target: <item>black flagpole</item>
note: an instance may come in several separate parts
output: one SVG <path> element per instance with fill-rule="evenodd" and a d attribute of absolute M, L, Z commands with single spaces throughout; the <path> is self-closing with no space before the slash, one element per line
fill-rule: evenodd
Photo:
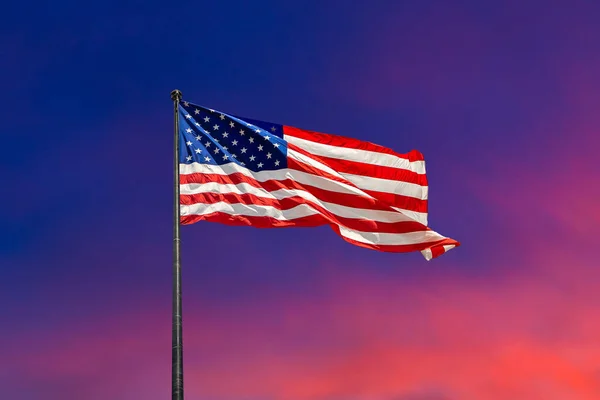
<path fill-rule="evenodd" d="M 171 98 L 174 103 L 174 186 L 173 225 L 173 299 L 172 332 L 172 400 L 183 400 L 184 396 L 183 385 L 183 357 L 182 324 L 181 271 L 180 252 L 180 210 L 179 163 L 179 103 L 182 98 L 182 93 L 178 90 L 171 91 Z"/>

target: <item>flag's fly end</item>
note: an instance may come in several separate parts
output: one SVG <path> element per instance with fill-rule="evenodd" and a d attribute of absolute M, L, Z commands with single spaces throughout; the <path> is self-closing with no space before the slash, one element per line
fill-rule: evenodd
<path fill-rule="evenodd" d="M 431 247 L 427 249 L 421 251 L 422 255 L 424 256 L 427 261 L 429 261 L 434 258 L 438 257 L 443 254 L 456 247 L 460 246 L 460 243 L 450 239 L 448 240 L 455 243 L 451 244 L 439 244 Z"/>

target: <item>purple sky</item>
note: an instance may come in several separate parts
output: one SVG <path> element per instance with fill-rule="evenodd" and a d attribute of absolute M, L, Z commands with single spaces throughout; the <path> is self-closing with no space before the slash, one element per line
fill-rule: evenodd
<path fill-rule="evenodd" d="M 460 241 L 463 246 L 427 263 L 420 254 L 385 254 L 349 245 L 327 228 L 268 230 L 203 223 L 183 227 L 184 353 L 186 398 L 204 400 L 325 400 L 600 399 L 600 276 L 597 239 L 600 228 L 600 112 L 600 3 L 593 1 L 456 1 L 373 2 L 358 8 L 342 0 L 311 2 L 177 2 L 18 3 L 7 6 L 0 17 L 0 79 L 3 89 L 0 177 L 6 189 L 0 198 L 0 357 L 0 386 L 3 399 L 165 399 L 170 393 L 172 158 L 172 105 L 169 92 L 178 87 L 189 101 L 239 115 L 372 141 L 403 153 L 416 148 L 425 155 L 430 186 L 430 225 L 436 231 Z"/>

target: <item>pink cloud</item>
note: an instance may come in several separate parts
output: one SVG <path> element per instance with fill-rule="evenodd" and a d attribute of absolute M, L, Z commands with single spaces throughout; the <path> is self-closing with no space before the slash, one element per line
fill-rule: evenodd
<path fill-rule="evenodd" d="M 260 396 L 281 399 L 332 399 L 336 398 L 391 399 L 431 387 L 438 388 L 450 398 L 478 398 L 495 399 L 518 398 L 565 398 L 592 399 L 600 394 L 595 360 L 600 354 L 600 347 L 594 342 L 600 331 L 598 304 L 589 304 L 585 296 L 568 297 L 551 277 L 524 274 L 493 282 L 477 284 L 459 279 L 424 283 L 417 288 L 393 282 L 367 281 L 362 277 L 337 277 L 330 280 L 331 293 L 327 302 L 289 302 L 283 312 L 291 316 L 275 327 L 265 323 L 269 316 L 241 324 L 233 320 L 228 328 L 207 322 L 202 329 L 220 329 L 227 332 L 213 357 L 220 359 L 218 366 L 193 367 L 187 372 L 192 382 L 189 389 L 194 396 Z M 576 278 L 570 288 L 591 294 L 593 287 Z M 246 310 L 246 315 L 260 315 L 270 308 L 267 304 Z M 195 360 L 212 351 L 204 346 L 204 350 L 195 349 Z M 189 340 L 198 343 L 192 332 Z M 562 275 L 572 274 L 573 268 Z"/>
<path fill-rule="evenodd" d="M 545 272 L 526 268 L 495 280 L 468 279 L 458 276 L 419 278 L 410 282 L 383 280 L 371 275 L 348 272 L 324 274 L 317 284 L 322 295 L 313 297 L 279 294 L 259 300 L 250 300 L 231 309 L 211 310 L 189 301 L 185 310 L 186 392 L 192 398 L 269 398 L 278 400 L 397 399 L 409 398 L 436 399 L 486 398 L 491 400 L 513 398 L 544 399 L 594 399 L 600 396 L 597 360 L 600 354 L 597 338 L 600 334 L 600 303 L 594 295 L 598 278 L 593 262 L 577 259 L 559 248 L 554 252 L 523 254 L 523 265 L 547 265 Z M 75 323 L 47 334 L 45 343 L 33 343 L 25 336 L 17 342 L 7 358 L 13 371 L 5 370 L 3 374 L 19 372 L 32 387 L 47 382 L 62 386 L 62 394 L 72 389 L 72 382 L 79 382 L 75 392 L 81 399 L 125 398 L 133 393 L 143 393 L 146 399 L 161 398 L 168 394 L 170 359 L 167 308 L 148 305 L 148 312 L 95 321 L 86 328 L 77 328 Z"/>

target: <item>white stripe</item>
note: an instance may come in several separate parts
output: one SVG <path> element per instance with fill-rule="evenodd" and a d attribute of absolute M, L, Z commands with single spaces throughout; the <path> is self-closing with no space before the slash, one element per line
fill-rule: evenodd
<path fill-rule="evenodd" d="M 434 257 L 433 256 L 431 248 L 427 249 L 425 249 L 421 251 L 422 255 L 426 258 L 425 259 L 429 261 L 430 260 Z M 442 246 L 444 249 L 444 253 L 456 247 L 455 245 L 444 245 Z"/>
<path fill-rule="evenodd" d="M 280 200 L 291 197 L 297 196 L 303 199 L 321 207 L 340 217 L 347 218 L 391 223 L 396 222 L 409 221 L 413 220 L 402 213 L 397 212 L 366 209 L 350 207 L 322 201 L 309 192 L 303 190 L 289 189 L 281 189 L 271 192 L 253 186 L 246 183 L 234 184 L 221 184 L 213 182 L 202 184 L 182 184 L 179 192 L 183 195 L 190 195 L 204 193 L 218 193 L 251 194 L 263 198 Z"/>
<path fill-rule="evenodd" d="M 301 184 L 313 186 L 322 189 L 345 194 L 357 195 L 365 198 L 374 199 L 374 197 L 366 193 L 352 184 L 335 181 L 324 177 L 300 171 L 285 168 L 279 170 L 254 172 L 235 163 L 229 163 L 221 165 L 213 165 L 197 163 L 190 164 L 180 164 L 180 173 L 184 175 L 193 173 L 214 174 L 226 176 L 233 173 L 239 173 L 252 178 L 259 182 L 271 180 L 280 180 L 291 179 L 296 181 Z M 389 207 L 404 214 L 413 220 L 426 225 L 427 221 L 427 213 L 422 213 L 393 207 Z M 299 160 L 320 169 L 319 163 L 305 156 Z"/>
<path fill-rule="evenodd" d="M 259 182 L 264 182 L 270 180 L 282 180 L 289 179 L 297 181 L 298 183 L 313 186 L 322 189 L 340 193 L 357 195 L 374 200 L 374 197 L 355 187 L 354 185 L 336 181 L 320 176 L 300 171 L 285 168 L 280 170 L 254 172 L 235 163 L 229 163 L 221 165 L 214 165 L 195 163 L 191 164 L 180 164 L 180 173 L 185 174 L 198 173 L 224 175 L 225 176 L 234 173 L 239 173 L 252 178 Z"/>
<path fill-rule="evenodd" d="M 341 173 L 342 176 L 360 188 L 366 190 L 370 190 L 395 194 L 416 198 L 422 200 L 426 200 L 428 196 L 428 187 L 401 181 L 389 180 L 380 178 L 349 174 L 345 173 Z"/>
<path fill-rule="evenodd" d="M 362 190 L 370 190 L 394 194 L 400 194 L 405 196 L 412 197 L 422 200 L 427 199 L 428 187 L 406 182 L 358 175 L 346 173 L 341 173 L 322 163 L 301 153 L 292 150 L 288 150 L 288 157 L 297 161 L 299 161 L 321 170 L 344 180 L 348 181 Z M 372 197 L 371 195 L 365 193 L 365 196 Z"/>
<path fill-rule="evenodd" d="M 408 210 L 396 207 L 391 207 L 394 209 L 402 213 L 407 216 L 407 217 L 424 225 L 427 226 L 428 220 L 428 214 L 426 213 L 418 212 L 410 210 Z"/>
<path fill-rule="evenodd" d="M 288 157 L 304 163 L 343 179 L 347 180 L 345 177 L 340 175 L 340 174 L 329 167 L 313 159 L 293 150 L 288 150 Z M 391 207 L 391 208 L 403 213 L 410 218 L 426 226 L 428 222 L 428 214 L 400 208 L 396 207 Z M 369 198 L 376 198 L 362 191 L 359 186 L 360 194 Z M 380 181 L 391 182 L 395 184 L 399 182 L 380 179 Z M 427 187 L 425 187 L 425 196 L 427 196 Z M 386 190 L 377 190 L 384 193 Z M 357 184 L 352 183 L 352 187 Z M 397 194 L 399 193 L 389 192 L 393 194 Z M 416 197 L 418 198 L 423 200 L 421 197 Z M 357 178 L 362 178 L 356 175 Z M 295 174 L 298 171 L 294 171 Z M 376 177 L 371 179 L 377 179 Z M 330 182 L 334 181 L 328 180 Z M 376 190 L 378 189 L 371 189 Z"/>
<path fill-rule="evenodd" d="M 312 209 L 310 205 L 306 204 L 300 205 L 288 210 L 280 210 L 270 206 L 245 205 L 237 203 L 233 204 L 222 202 L 211 204 L 205 204 L 201 203 L 190 205 L 180 205 L 180 212 L 182 216 L 195 215 L 204 215 L 216 212 L 220 212 L 232 215 L 242 216 L 270 217 L 279 220 L 292 220 L 307 216 L 319 214 L 316 210 Z M 409 245 L 435 241 L 445 238 L 433 231 L 427 231 L 393 234 L 395 233 L 384 233 L 362 232 L 339 226 L 341 235 L 345 237 L 362 243 L 378 245 Z"/>
<path fill-rule="evenodd" d="M 245 216 L 270 217 L 280 220 L 291 220 L 320 213 L 313 209 L 307 204 L 299 205 L 291 209 L 285 210 L 280 210 L 270 206 L 246 205 L 238 203 L 233 204 L 225 202 L 219 202 L 211 204 L 198 203 L 191 205 L 181 205 L 180 210 L 181 216 L 196 215 L 204 215 L 219 212 L 237 216 L 241 215 Z"/>
<path fill-rule="evenodd" d="M 238 184 L 223 184 L 216 182 L 210 182 L 206 183 L 198 183 L 180 184 L 180 194 L 185 195 L 190 195 L 204 193 L 228 193 L 243 194 L 248 193 L 262 198 L 273 199 L 277 198 L 270 192 L 264 189 L 255 187 L 255 186 L 243 182 Z"/>
<path fill-rule="evenodd" d="M 433 231 L 424 231 L 404 233 L 390 233 L 368 232 L 362 232 L 345 228 L 347 227 L 340 226 L 340 233 L 344 236 L 350 239 L 367 244 L 386 245 L 406 245 L 432 242 L 444 239 L 446 238 Z"/>
<path fill-rule="evenodd" d="M 429 248 L 421 251 L 422 254 L 428 262 L 430 260 L 433 258 L 432 252 L 430 248 Z"/>
<path fill-rule="evenodd" d="M 313 154 L 328 157 L 371 164 L 379 166 L 385 166 L 407 170 L 422 174 L 426 174 L 425 161 L 411 161 L 393 155 L 365 150 L 346 148 L 315 142 L 288 135 L 284 135 L 284 140 L 301 148 Z"/>
<path fill-rule="evenodd" d="M 287 154 L 289 158 L 303 163 L 332 175 L 342 180 L 345 180 L 344 176 L 343 176 L 337 171 L 315 159 L 307 156 L 304 154 L 288 148 L 288 154 Z M 367 197 L 372 197 L 366 194 L 365 194 Z"/>

